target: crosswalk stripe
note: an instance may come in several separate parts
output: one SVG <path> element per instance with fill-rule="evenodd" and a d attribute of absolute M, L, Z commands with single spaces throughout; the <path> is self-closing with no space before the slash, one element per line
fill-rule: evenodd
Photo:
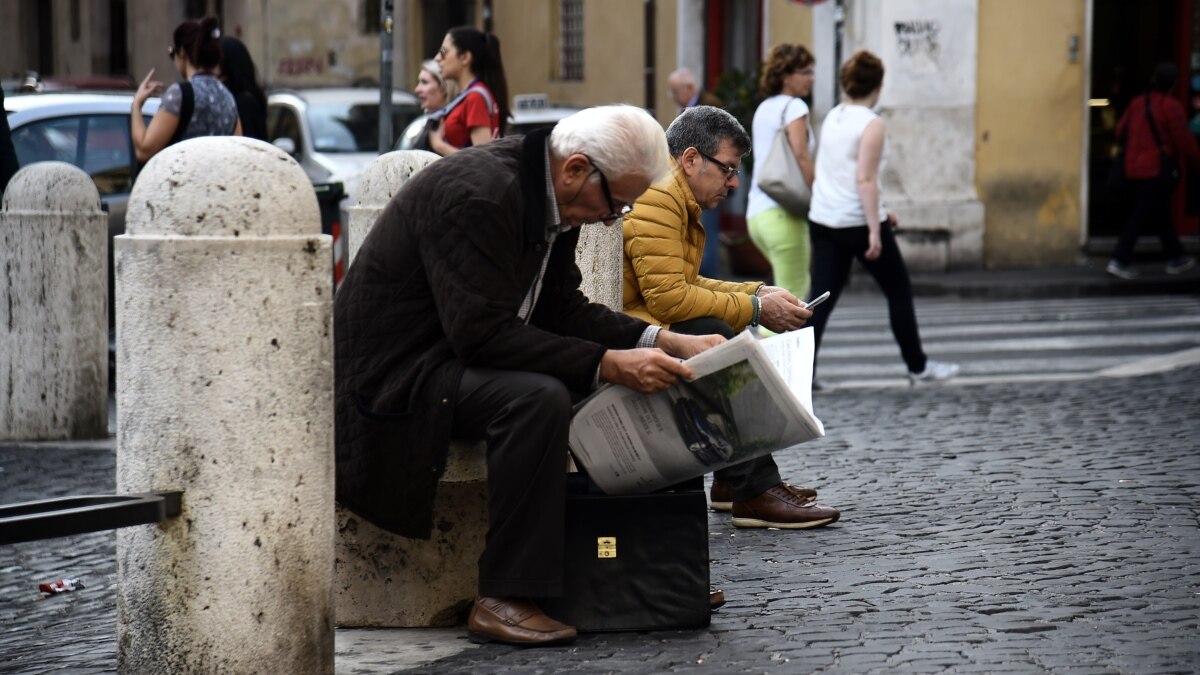
<path fill-rule="evenodd" d="M 1004 301 L 948 298 L 917 298 L 917 314 L 924 350 L 931 358 L 961 363 L 962 369 L 957 384 L 1065 380 L 1104 376 L 1126 376 L 1191 363 L 1192 351 L 1200 348 L 1200 298 L 1191 296 L 1141 296 L 1137 297 L 1009 300 Z M 818 379 L 837 387 L 875 387 L 908 386 L 906 371 L 888 324 L 886 303 L 881 297 L 858 294 L 844 297 L 830 319 L 818 362 Z"/>

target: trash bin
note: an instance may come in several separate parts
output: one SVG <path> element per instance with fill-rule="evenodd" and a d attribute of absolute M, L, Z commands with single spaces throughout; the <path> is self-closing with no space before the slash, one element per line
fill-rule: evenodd
<path fill-rule="evenodd" d="M 333 264 L 334 286 L 335 290 L 340 283 L 345 273 L 347 256 L 347 240 L 343 233 L 343 222 L 340 204 L 346 195 L 342 182 L 314 184 L 320 210 L 322 222 L 322 233 L 333 237 Z"/>

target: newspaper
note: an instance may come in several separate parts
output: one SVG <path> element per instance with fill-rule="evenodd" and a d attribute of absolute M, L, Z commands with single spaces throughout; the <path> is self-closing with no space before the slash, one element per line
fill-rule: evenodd
<path fill-rule="evenodd" d="M 570 426 L 569 445 L 577 462 L 606 494 L 619 495 L 651 491 L 825 435 L 823 425 L 812 411 L 811 387 L 814 353 L 813 329 L 806 328 L 760 340 L 747 331 L 686 361 L 697 377 L 655 394 L 642 394 L 618 385 L 604 386 L 577 406 Z"/>

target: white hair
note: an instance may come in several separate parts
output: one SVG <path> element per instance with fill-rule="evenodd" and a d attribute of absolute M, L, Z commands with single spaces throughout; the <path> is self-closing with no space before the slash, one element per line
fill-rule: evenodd
<path fill-rule="evenodd" d="M 660 124 L 642 108 L 629 105 L 607 105 L 584 109 L 558 122 L 549 138 L 550 149 L 557 158 L 564 159 L 573 154 L 581 153 L 587 155 L 610 180 L 616 180 L 618 176 L 637 175 L 654 182 L 669 171 L 669 154 L 664 131 Z"/>
<path fill-rule="evenodd" d="M 668 83 L 674 83 L 684 85 L 690 85 L 694 86 L 698 85 L 697 79 L 691 70 L 686 67 L 680 67 L 668 75 Z"/>
<path fill-rule="evenodd" d="M 447 103 L 458 95 L 460 87 L 457 81 L 444 78 L 440 64 L 432 59 L 423 61 L 421 69 L 431 74 L 435 79 L 446 98 Z"/>

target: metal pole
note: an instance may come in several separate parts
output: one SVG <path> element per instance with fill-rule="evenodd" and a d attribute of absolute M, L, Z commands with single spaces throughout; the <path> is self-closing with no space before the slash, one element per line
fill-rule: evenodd
<path fill-rule="evenodd" d="M 644 0 L 645 73 L 644 77 L 645 93 L 645 108 L 653 117 L 655 113 L 655 69 L 655 0 Z"/>
<path fill-rule="evenodd" d="M 841 99 L 841 90 L 840 75 L 843 57 L 843 44 L 845 20 L 845 9 L 842 0 L 836 0 L 835 7 L 834 65 L 834 72 L 833 83 L 834 93 L 831 106 L 837 106 Z"/>
<path fill-rule="evenodd" d="M 380 65 L 379 143 L 379 155 L 391 151 L 393 133 L 392 124 L 393 120 L 392 91 L 393 69 L 393 12 L 394 0 L 384 0 L 381 2 Z"/>

